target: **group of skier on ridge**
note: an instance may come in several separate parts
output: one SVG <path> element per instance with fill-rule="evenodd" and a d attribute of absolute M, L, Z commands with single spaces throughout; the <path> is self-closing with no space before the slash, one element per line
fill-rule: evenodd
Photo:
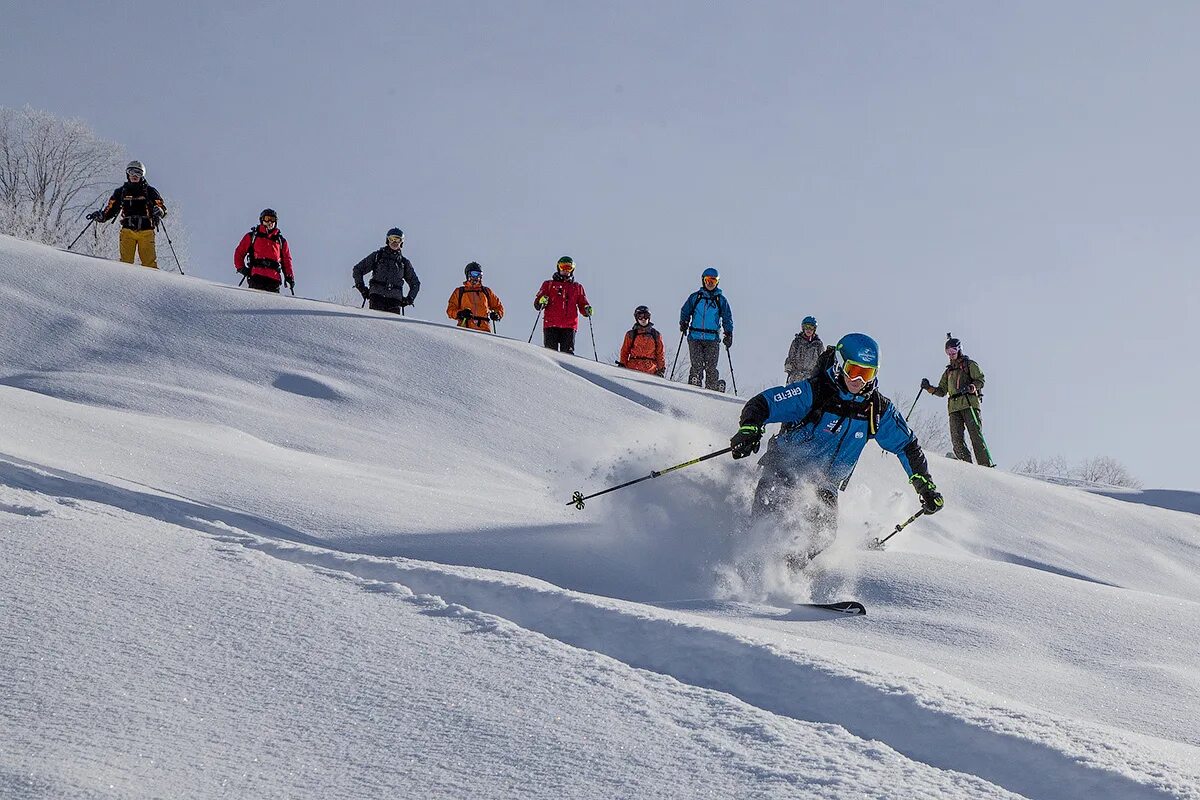
<path fill-rule="evenodd" d="M 832 347 L 825 347 L 817 333 L 817 319 L 806 316 L 784 362 L 787 383 L 756 395 L 745 404 L 729 448 L 735 460 L 758 453 L 767 423 L 783 423 L 759 462 L 763 470 L 753 498 L 752 517 L 800 514 L 808 530 L 787 563 L 798 570 L 829 544 L 836 531 L 838 492 L 844 490 L 869 438 L 897 456 L 921 501 L 921 513 L 934 514 L 945 504 L 933 481 L 922 448 L 898 409 L 878 391 L 879 347 L 866 333 L 847 333 Z M 691 366 L 687 382 L 718 392 L 726 391 L 718 369 L 720 346 L 733 347 L 733 318 L 730 304 L 719 288 L 719 272 L 710 266 L 701 273 L 701 287 L 688 296 L 680 310 L 679 328 L 688 345 Z M 981 405 L 984 375 L 978 364 L 963 353 L 960 340 L 948 335 L 945 347 L 948 363 L 937 385 L 923 378 L 920 389 L 947 398 L 951 437 L 956 459 L 972 462 L 963 432 L 970 438 L 977 463 L 994 467 L 982 434 Z M 116 189 L 104 207 L 86 217 L 100 224 L 121 216 L 120 259 L 129 264 L 137 254 L 144 267 L 157 268 L 154 233 L 168 212 L 160 193 L 145 182 L 145 165 L 135 160 L 127 166 L 125 183 Z M 373 310 L 396 313 L 413 304 L 421 286 L 412 264 L 403 254 L 404 232 L 396 227 L 388 230 L 384 245 L 358 262 L 352 269 L 353 284 Z M 294 292 L 295 281 L 289 244 L 278 228 L 278 214 L 268 207 L 259 214 L 259 223 L 242 237 L 234 252 L 234 264 L 249 288 L 277 293 L 284 284 Z M 582 285 L 575 280 L 575 260 L 564 255 L 534 296 L 534 306 L 543 320 L 543 346 L 559 352 L 573 354 L 579 314 L 591 318 L 593 311 Z M 464 267 L 464 283 L 451 292 L 446 315 L 462 327 L 489 332 L 504 315 L 503 303 L 483 282 L 483 268 L 474 260 Z M 650 309 L 640 304 L 620 350 L 619 366 L 664 377 L 666 360 L 662 336 L 652 323 Z"/>

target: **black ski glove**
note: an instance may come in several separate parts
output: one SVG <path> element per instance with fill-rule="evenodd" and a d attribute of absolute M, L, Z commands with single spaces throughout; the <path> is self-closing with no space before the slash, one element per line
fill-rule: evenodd
<path fill-rule="evenodd" d="M 927 514 L 933 514 L 940 510 L 944 507 L 944 499 L 938 491 L 936 486 L 929 477 L 916 473 L 910 479 L 921 500 L 923 511 Z"/>
<path fill-rule="evenodd" d="M 926 391 L 930 391 L 934 388 L 927 378 L 923 378 L 921 382 L 921 389 Z"/>
<path fill-rule="evenodd" d="M 251 276 L 251 269 L 244 266 L 236 270 L 237 272 L 247 278 Z"/>
<path fill-rule="evenodd" d="M 102 211 L 94 211 L 86 215 L 86 219 L 92 221 L 99 220 L 102 215 Z"/>
<path fill-rule="evenodd" d="M 759 451 L 764 428 L 756 425 L 743 425 L 731 439 L 732 455 L 734 459 L 740 459 L 751 455 Z"/>
<path fill-rule="evenodd" d="M 732 332 L 726 332 L 723 339 L 726 349 L 731 348 L 733 341 L 733 336 Z"/>
<path fill-rule="evenodd" d="M 399 304 L 401 307 L 405 307 L 413 305 L 413 300 L 409 298 L 405 297 L 400 299 Z"/>
<path fill-rule="evenodd" d="M 289 289 L 294 291 L 295 286 L 295 282 L 294 277 L 290 276 L 285 277 L 284 283 L 288 286 Z"/>
<path fill-rule="evenodd" d="M 370 295 L 368 288 L 364 285 L 360 285 L 355 287 L 359 292 L 364 299 L 368 299 Z"/>
<path fill-rule="evenodd" d="M 501 314 L 497 311 L 493 310 L 488 312 L 488 319 L 493 321 L 497 321 L 501 319 Z"/>
<path fill-rule="evenodd" d="M 680 332 L 684 334 L 688 333 L 689 325 L 687 322 L 680 322 Z"/>
<path fill-rule="evenodd" d="M 471 319 L 472 315 L 471 311 L 468 309 L 462 309 L 457 313 L 456 318 L 460 321 L 466 322 Z"/>

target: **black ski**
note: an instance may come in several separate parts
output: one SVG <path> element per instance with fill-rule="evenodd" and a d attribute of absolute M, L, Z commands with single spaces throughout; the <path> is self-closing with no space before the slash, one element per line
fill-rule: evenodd
<path fill-rule="evenodd" d="M 818 608 L 842 613 L 850 615 L 866 615 L 866 609 L 862 604 L 856 601 L 845 601 L 841 602 L 831 603 L 796 604 L 796 607 L 805 607 Z"/>

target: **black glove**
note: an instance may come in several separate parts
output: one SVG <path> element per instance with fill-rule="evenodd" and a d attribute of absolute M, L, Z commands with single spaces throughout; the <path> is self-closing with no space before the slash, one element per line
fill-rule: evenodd
<path fill-rule="evenodd" d="M 680 332 L 686 334 L 689 328 L 689 324 L 686 322 L 680 322 Z"/>
<path fill-rule="evenodd" d="M 754 425 L 743 425 L 731 439 L 732 455 L 734 459 L 740 459 L 751 455 L 759 451 L 764 428 Z"/>
<path fill-rule="evenodd" d="M 937 490 L 931 479 L 921 474 L 914 474 L 910 479 L 921 500 L 923 511 L 927 514 L 933 514 L 942 509 L 944 505 L 944 500 L 942 496 Z"/>
<path fill-rule="evenodd" d="M 488 312 L 488 319 L 493 321 L 497 321 L 501 318 L 501 314 L 497 311 L 493 310 Z"/>
<path fill-rule="evenodd" d="M 932 390 L 933 386 L 927 378 L 923 378 L 921 382 L 921 389 L 927 391 Z"/>
<path fill-rule="evenodd" d="M 244 266 L 237 269 L 237 272 L 247 278 L 251 276 L 251 268 Z"/>
<path fill-rule="evenodd" d="M 466 321 L 471 319 L 472 315 L 470 309 L 462 309 L 457 313 L 456 318 L 460 321 Z"/>
<path fill-rule="evenodd" d="M 659 370 L 654 373 L 657 377 L 665 377 L 665 369 L 661 370 Z"/>
<path fill-rule="evenodd" d="M 285 285 L 290 289 L 294 291 L 295 283 L 294 277 L 290 276 L 286 276 L 284 280 Z"/>
<path fill-rule="evenodd" d="M 733 341 L 733 336 L 732 332 L 726 332 L 723 339 L 726 349 L 731 348 Z"/>
<path fill-rule="evenodd" d="M 370 295 L 368 288 L 364 285 L 360 285 L 355 287 L 359 292 L 364 299 L 368 299 Z"/>
<path fill-rule="evenodd" d="M 405 307 L 413 305 L 413 300 L 407 297 L 405 297 L 400 299 L 399 304 L 401 307 Z"/>
<path fill-rule="evenodd" d="M 100 219 L 102 212 L 100 211 L 93 211 L 86 215 L 86 219 L 90 221 L 95 221 Z"/>
<path fill-rule="evenodd" d="M 151 209 L 151 217 L 156 223 L 162 219 L 166 215 L 164 210 L 161 208 L 156 206 Z"/>

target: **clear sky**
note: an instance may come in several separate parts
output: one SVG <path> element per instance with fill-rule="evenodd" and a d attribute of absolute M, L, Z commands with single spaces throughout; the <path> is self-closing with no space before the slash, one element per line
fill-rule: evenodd
<path fill-rule="evenodd" d="M 422 281 L 417 316 L 439 319 L 467 261 L 477 260 L 510 310 L 500 333 L 525 338 L 533 324 L 532 296 L 561 254 L 573 255 L 594 307 L 600 358 L 614 355 L 636 304 L 649 304 L 675 352 L 678 308 L 706 266 L 717 266 L 735 314 L 734 364 L 741 393 L 783 380 L 782 359 L 803 315 L 815 314 L 827 342 L 852 329 L 868 332 L 881 342 L 883 390 L 911 394 L 922 377 L 939 378 L 945 331 L 953 331 L 988 373 L 985 430 L 1001 467 L 1031 456 L 1115 456 L 1152 487 L 1200 488 L 1200 425 L 1191 315 L 1197 311 L 1197 159 L 1200 4 L 1169 2 L 698 3 L 430 2 L 72 4 L 2 1 L 0 104 L 82 117 L 148 165 L 149 177 L 188 223 L 193 275 L 233 283 L 232 250 L 264 205 L 276 208 L 294 252 L 299 294 L 322 299 L 350 288 L 350 268 L 398 224 Z M 577 351 L 592 350 L 585 328 Z"/>

